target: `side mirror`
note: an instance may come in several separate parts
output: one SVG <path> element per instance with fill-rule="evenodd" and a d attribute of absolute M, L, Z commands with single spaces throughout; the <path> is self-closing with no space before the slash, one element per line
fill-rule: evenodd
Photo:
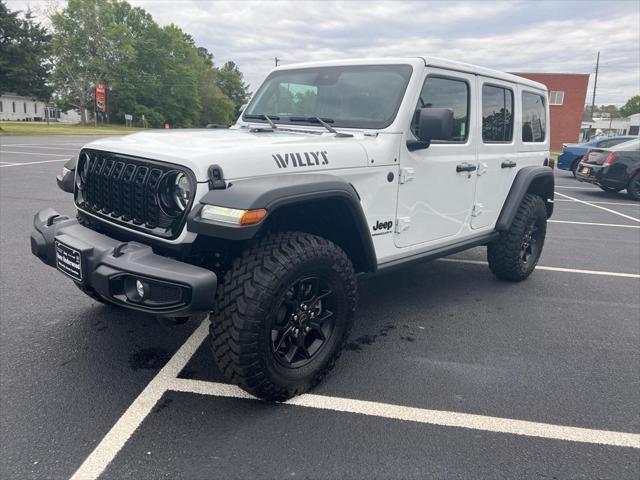
<path fill-rule="evenodd" d="M 421 149 L 428 148 L 433 140 L 449 140 L 453 137 L 454 125 L 454 118 L 452 109 L 440 108 L 423 108 L 419 110 L 418 119 L 418 133 L 417 131 L 418 140 L 411 140 L 407 142 L 407 146 L 410 151 Z"/>
<path fill-rule="evenodd" d="M 64 191 L 68 193 L 73 193 L 74 189 L 75 171 L 77 162 L 77 158 L 72 158 L 65 163 L 61 174 L 56 177 L 56 181 L 59 188 Z"/>

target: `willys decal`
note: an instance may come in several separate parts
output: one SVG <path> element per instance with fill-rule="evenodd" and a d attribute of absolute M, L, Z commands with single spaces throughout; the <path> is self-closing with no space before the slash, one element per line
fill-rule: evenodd
<path fill-rule="evenodd" d="M 273 154 L 272 156 L 279 168 L 287 168 L 290 166 L 294 168 L 301 167 L 309 167 L 322 165 L 326 165 L 329 163 L 327 153 L 327 151 L 320 151 L 316 152 L 305 152 L 297 153 Z"/>

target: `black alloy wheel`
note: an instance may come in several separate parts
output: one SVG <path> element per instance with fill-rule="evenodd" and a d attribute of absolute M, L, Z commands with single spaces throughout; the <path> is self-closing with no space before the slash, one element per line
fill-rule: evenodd
<path fill-rule="evenodd" d="M 319 353 L 330 338 L 334 331 L 335 317 L 332 309 L 335 302 L 333 290 L 327 279 L 317 276 L 308 276 L 295 280 L 282 296 L 276 309 L 276 314 L 272 317 L 271 332 L 271 351 L 276 361 L 281 365 L 288 368 L 300 368 L 311 362 Z"/>
<path fill-rule="evenodd" d="M 542 230 L 538 227 L 538 219 L 534 217 L 529 220 L 524 233 L 520 251 L 520 257 L 525 267 L 528 267 L 530 263 L 533 259 L 536 263 L 540 255 L 540 248 L 541 242 L 544 238 L 542 234 Z"/>

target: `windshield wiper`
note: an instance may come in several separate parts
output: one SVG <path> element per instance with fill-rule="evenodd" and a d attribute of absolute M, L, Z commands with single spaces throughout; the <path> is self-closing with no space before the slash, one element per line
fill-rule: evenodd
<path fill-rule="evenodd" d="M 326 129 L 337 137 L 353 137 L 353 135 L 348 133 L 344 133 L 336 131 L 328 122 L 334 122 L 334 120 L 327 118 L 323 119 L 319 117 L 290 117 L 290 121 L 296 122 L 297 121 L 302 122 L 317 123 L 321 125 Z"/>
<path fill-rule="evenodd" d="M 278 128 L 274 121 L 272 120 L 280 120 L 280 117 L 271 115 L 271 116 L 264 114 L 246 114 L 245 113 L 244 118 L 251 119 L 259 119 L 266 120 L 270 125 L 273 130 L 277 130 Z"/>

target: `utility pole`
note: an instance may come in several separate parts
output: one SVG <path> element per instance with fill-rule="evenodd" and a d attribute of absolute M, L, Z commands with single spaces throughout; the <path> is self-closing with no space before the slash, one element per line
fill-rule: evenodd
<path fill-rule="evenodd" d="M 592 97 L 591 114 L 590 116 L 591 118 L 592 123 L 593 121 L 594 112 L 595 108 L 595 104 L 596 92 L 598 75 L 599 67 L 599 59 L 600 53 L 598 50 L 597 57 L 594 84 Z M 591 126 L 590 124 L 589 131 L 589 140 L 591 137 Z"/>
<path fill-rule="evenodd" d="M 280 59 L 276 56 L 277 57 L 274 57 L 275 62 L 275 66 L 276 68 L 281 60 L 282 59 Z"/>

